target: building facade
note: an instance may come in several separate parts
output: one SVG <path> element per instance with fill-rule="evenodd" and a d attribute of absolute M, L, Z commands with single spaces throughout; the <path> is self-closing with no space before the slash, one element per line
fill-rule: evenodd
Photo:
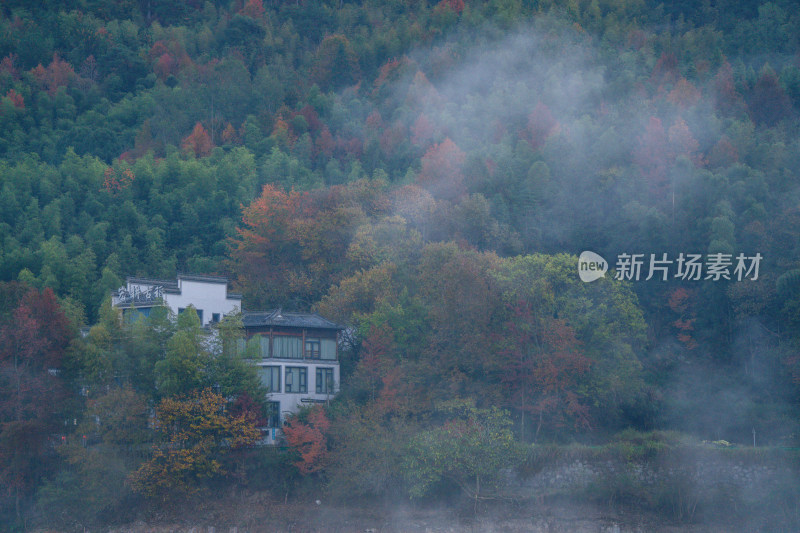
<path fill-rule="evenodd" d="M 176 315 L 191 305 L 195 308 L 203 326 L 209 326 L 219 321 L 226 315 L 241 311 L 245 335 L 241 348 L 255 360 L 259 377 L 268 390 L 267 402 L 269 413 L 264 444 L 275 444 L 281 437 L 281 428 L 289 415 L 296 413 L 302 407 L 330 401 L 339 390 L 340 374 L 338 350 L 339 333 L 344 328 L 314 313 L 292 313 L 279 310 L 253 312 L 241 310 L 241 295 L 228 293 L 228 278 L 212 276 L 178 275 L 176 280 L 162 280 L 129 277 L 126 286 L 112 293 L 112 305 L 123 310 L 123 315 L 132 316 L 137 313 L 147 316 L 154 307 L 166 306 Z"/>
<path fill-rule="evenodd" d="M 255 354 L 259 376 L 268 390 L 269 428 L 268 442 L 273 442 L 280 437 L 280 429 L 288 415 L 295 413 L 302 407 L 330 401 L 339 390 L 340 372 L 338 353 L 338 337 L 342 327 L 314 313 L 286 313 L 279 309 L 265 312 L 243 312 L 243 318 L 248 354 Z"/>
<path fill-rule="evenodd" d="M 112 293 L 112 305 L 123 310 L 123 314 L 127 315 L 137 311 L 147 317 L 153 307 L 164 305 L 177 315 L 192 304 L 195 309 L 203 327 L 220 321 L 223 316 L 241 311 L 241 295 L 228 292 L 228 280 L 224 277 L 179 274 L 176 280 L 162 280 L 131 277 L 127 278 L 125 286 Z"/>

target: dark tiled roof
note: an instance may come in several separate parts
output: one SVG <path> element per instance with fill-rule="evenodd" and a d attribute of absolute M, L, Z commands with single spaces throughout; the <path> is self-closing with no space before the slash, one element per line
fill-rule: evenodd
<path fill-rule="evenodd" d="M 283 312 L 279 309 L 270 311 L 247 311 L 243 312 L 243 323 L 244 327 L 282 326 L 307 328 L 328 329 L 344 329 L 343 327 L 322 317 L 315 313 L 295 313 Z"/>
<path fill-rule="evenodd" d="M 127 277 L 126 279 L 127 283 L 142 284 L 157 286 L 162 286 L 165 290 L 172 289 L 178 290 L 178 282 L 175 280 L 163 280 L 151 278 L 137 277 Z"/>
<path fill-rule="evenodd" d="M 188 274 L 178 273 L 177 279 L 169 280 L 141 277 L 127 277 L 127 283 L 144 284 L 154 286 L 161 286 L 164 292 L 171 294 L 181 294 L 179 281 L 183 280 L 210 283 L 228 284 L 228 278 L 223 276 L 203 275 Z M 242 299 L 242 295 L 238 293 L 227 293 L 227 298 L 232 299 Z"/>
<path fill-rule="evenodd" d="M 220 276 L 206 275 L 199 275 L 179 273 L 176 278 L 191 281 L 195 281 L 211 283 L 221 283 L 227 285 L 228 281 L 227 277 Z"/>

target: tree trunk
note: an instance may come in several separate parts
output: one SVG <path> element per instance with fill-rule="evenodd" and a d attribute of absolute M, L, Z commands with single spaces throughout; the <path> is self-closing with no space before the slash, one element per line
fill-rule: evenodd
<path fill-rule="evenodd" d="M 477 516 L 477 511 L 478 501 L 480 489 L 480 476 L 476 476 L 476 484 L 474 502 L 474 515 Z"/>

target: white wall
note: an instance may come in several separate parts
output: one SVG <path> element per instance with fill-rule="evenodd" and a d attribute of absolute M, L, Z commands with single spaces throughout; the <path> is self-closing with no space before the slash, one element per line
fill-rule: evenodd
<path fill-rule="evenodd" d="M 226 315 L 240 310 L 241 299 L 227 297 L 227 282 L 220 282 L 185 279 L 179 276 L 177 280 L 178 289 L 176 293 L 174 286 L 175 282 L 170 282 L 172 286 L 166 285 L 161 293 L 164 303 L 176 316 L 180 310 L 192 306 L 198 311 L 198 315 L 202 312 L 201 321 L 203 326 L 210 324 L 214 314 L 219 314 L 219 319 Z M 158 281 L 141 280 L 127 282 L 127 290 L 132 293 L 136 291 L 144 292 L 151 288 L 160 286 Z M 117 298 L 112 298 L 112 306 L 120 303 Z M 138 304 L 137 307 L 145 307 L 146 305 Z"/>
<path fill-rule="evenodd" d="M 169 293 L 165 292 L 164 297 L 165 303 L 176 315 L 180 309 L 184 309 L 192 305 L 198 312 L 202 311 L 202 326 L 208 325 L 212 320 L 212 316 L 215 312 L 220 315 L 220 319 L 225 315 L 235 312 L 241 304 L 240 300 L 227 298 L 227 285 L 222 283 L 213 283 L 179 279 L 180 294 Z"/>
<path fill-rule="evenodd" d="M 309 400 L 327 401 L 332 399 L 339 390 L 340 376 L 340 370 L 338 361 L 316 361 L 311 363 L 301 359 L 295 362 L 267 360 L 256 364 L 260 367 L 267 367 L 276 366 L 280 367 L 281 387 L 281 392 L 273 392 L 268 395 L 268 400 L 280 402 L 281 422 L 285 420 L 286 415 L 298 412 L 301 407 L 314 405 L 314 402 L 302 402 L 303 399 Z M 286 393 L 285 379 L 286 375 L 286 367 L 307 367 L 307 393 Z M 333 368 L 334 390 L 332 394 L 316 394 L 316 368 Z"/>

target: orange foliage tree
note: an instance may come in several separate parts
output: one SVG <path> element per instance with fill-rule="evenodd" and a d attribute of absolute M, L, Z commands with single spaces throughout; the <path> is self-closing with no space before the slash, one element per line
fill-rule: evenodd
<path fill-rule="evenodd" d="M 236 274 L 238 283 L 251 296 L 253 304 L 279 306 L 292 305 L 297 308 L 306 308 L 319 299 L 330 284 L 338 282 L 348 273 L 347 250 L 357 229 L 366 219 L 365 212 L 388 210 L 388 202 L 384 206 L 379 200 L 382 195 L 377 184 L 366 182 L 356 182 L 345 187 L 341 186 L 310 192 L 285 191 L 276 185 L 266 185 L 257 199 L 244 209 L 242 227 L 237 230 L 238 234 L 231 242 L 232 269 Z"/>
<path fill-rule="evenodd" d="M 528 414 L 535 422 L 534 441 L 545 426 L 551 429 L 563 427 L 569 423 L 577 427 L 589 428 L 590 424 L 588 405 L 580 393 L 582 376 L 588 372 L 591 362 L 579 349 L 579 343 L 573 329 L 562 320 L 536 316 L 528 302 L 519 302 L 513 306 L 509 306 L 510 314 L 509 320 L 504 324 L 499 354 L 504 359 L 502 379 L 507 386 L 506 390 L 508 405 L 521 414 L 521 433 L 525 434 L 525 418 Z"/>
<path fill-rule="evenodd" d="M 255 445 L 261 437 L 254 415 L 246 410 L 235 416 L 226 409 L 227 399 L 207 389 L 184 397 L 167 398 L 161 401 L 156 411 L 155 424 L 161 436 L 161 444 L 153 447 L 153 456 L 129 477 L 135 491 L 150 497 L 161 496 L 165 499 L 171 495 L 196 492 L 204 480 L 227 475 L 230 471 L 225 462 L 231 455 L 242 449 Z"/>
<path fill-rule="evenodd" d="M 466 193 L 462 168 L 466 158 L 465 154 L 450 138 L 446 138 L 442 143 L 431 146 L 422 158 L 422 167 L 421 172 L 417 178 L 418 183 L 430 191 L 434 196 L 451 200 L 459 198 Z"/>
<path fill-rule="evenodd" d="M 214 146 L 209 135 L 200 122 L 197 122 L 191 134 L 183 139 L 181 146 L 184 151 L 190 151 L 197 157 L 207 156 L 211 151 Z"/>
<path fill-rule="evenodd" d="M 300 454 L 300 459 L 293 463 L 304 476 L 323 469 L 328 458 L 327 433 L 330 427 L 330 422 L 321 406 L 313 406 L 308 413 L 306 422 L 301 421 L 298 417 L 292 418 L 284 428 L 284 434 L 288 443 Z"/>

